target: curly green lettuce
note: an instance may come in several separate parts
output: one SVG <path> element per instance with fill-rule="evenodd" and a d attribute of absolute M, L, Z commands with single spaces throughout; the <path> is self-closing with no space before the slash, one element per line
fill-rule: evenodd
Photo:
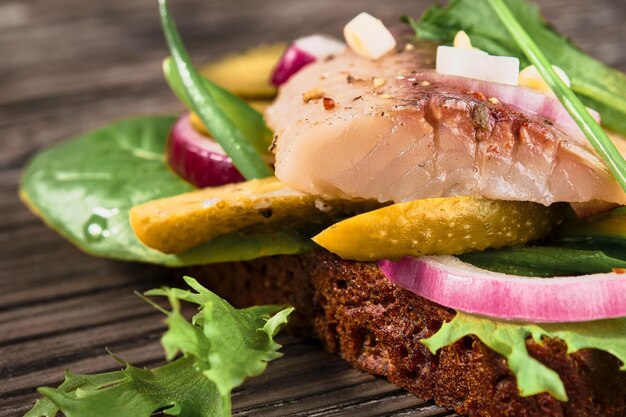
<path fill-rule="evenodd" d="M 505 357 L 509 368 L 516 378 L 520 396 L 530 396 L 546 392 L 562 402 L 568 400 L 564 385 L 557 373 L 529 355 L 526 346 L 526 341 L 530 336 L 538 343 L 542 343 L 542 337 L 557 338 L 562 340 L 568 345 L 568 354 L 584 349 L 597 349 L 611 353 L 622 362 L 621 370 L 626 371 L 626 318 L 577 323 L 539 324 L 510 322 L 458 312 L 453 320 L 445 323 L 437 333 L 422 341 L 434 355 L 439 349 L 454 343 L 467 335 L 474 335 L 490 348 Z"/>
<path fill-rule="evenodd" d="M 236 309 L 218 296 L 200 285 L 196 280 L 186 277 L 185 281 L 194 291 L 166 287 L 146 292 L 146 296 L 166 296 L 172 308 L 169 312 L 148 299 L 151 304 L 167 315 L 166 321 L 168 329 L 161 339 L 169 364 L 151 370 L 138 368 L 114 356 L 124 366 L 123 370 L 93 375 L 82 375 L 66 371 L 64 382 L 58 388 L 42 387 L 37 390 L 45 397 L 39 400 L 25 417 L 55 417 L 60 410 L 66 417 L 147 417 L 158 411 L 171 415 L 186 417 L 218 417 L 231 415 L 231 393 L 234 388 L 242 384 L 246 378 L 259 375 L 266 369 L 267 363 L 281 356 L 279 344 L 274 341 L 274 336 L 286 322 L 293 308 L 273 305 Z M 189 321 L 180 313 L 181 300 L 198 305 L 199 312 Z"/>

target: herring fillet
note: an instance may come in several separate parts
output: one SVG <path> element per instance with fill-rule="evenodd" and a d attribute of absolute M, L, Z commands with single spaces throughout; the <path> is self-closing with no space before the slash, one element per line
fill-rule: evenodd
<path fill-rule="evenodd" d="M 434 45 L 423 44 L 391 54 L 377 61 L 368 60 L 349 51 L 309 65 L 291 78 L 280 90 L 278 97 L 266 113 L 266 120 L 275 133 L 276 177 L 296 190 L 326 197 L 377 199 L 382 202 L 404 202 L 424 198 L 465 195 L 507 200 L 531 201 L 547 205 L 557 202 L 586 202 L 594 200 L 626 204 L 626 194 L 588 142 L 571 136 L 535 115 L 529 114 L 464 86 L 433 71 L 435 54 Z M 336 107 L 326 110 L 320 98 L 304 101 L 303 94 L 315 92 L 314 97 L 327 97 L 334 101 Z"/>

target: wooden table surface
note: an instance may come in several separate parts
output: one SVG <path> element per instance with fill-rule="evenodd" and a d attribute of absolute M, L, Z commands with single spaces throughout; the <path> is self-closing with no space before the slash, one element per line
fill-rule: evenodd
<path fill-rule="evenodd" d="M 179 112 L 181 108 L 161 77 L 160 60 L 167 54 L 157 15 L 156 0 L 0 0 L 0 416 L 21 416 L 38 397 L 34 387 L 60 384 L 66 367 L 78 372 L 98 372 L 120 368 L 105 352 L 105 347 L 137 365 L 154 366 L 164 361 L 159 339 L 164 329 L 163 316 L 132 293 L 165 284 L 183 284 L 171 281 L 171 271 L 149 266 L 96 259 L 82 253 L 46 227 L 22 205 L 16 194 L 21 168 L 40 149 L 119 118 L 138 114 Z M 234 406 L 236 415 L 356 415 L 363 416 L 386 415 L 447 416 L 452 413 L 425 402 L 378 378 L 353 370 L 338 358 L 324 352 L 315 342 L 282 336 L 285 356 L 271 364 L 263 376 L 251 379 L 234 394 Z M 338 34 L 345 21 L 363 9 L 392 23 L 401 14 L 419 15 L 429 2 L 416 0 L 351 2 L 335 0 L 228 0 L 172 0 L 173 10 L 186 43 L 197 63 L 259 43 L 291 39 L 314 31 Z M 545 15 L 562 31 L 595 56 L 626 71 L 626 0 L 541 0 Z"/>

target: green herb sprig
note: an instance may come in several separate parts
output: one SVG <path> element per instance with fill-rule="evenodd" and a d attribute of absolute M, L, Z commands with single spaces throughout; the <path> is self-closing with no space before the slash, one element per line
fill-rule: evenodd
<path fill-rule="evenodd" d="M 188 54 L 185 49 L 175 24 L 170 14 L 166 0 L 159 0 L 160 14 L 163 28 L 177 74 L 186 89 L 188 98 L 193 111 L 197 114 L 224 150 L 232 159 L 234 164 L 246 179 L 262 178 L 273 175 L 272 169 L 261 157 L 253 145 L 231 121 L 217 103 L 211 93 L 204 88 L 202 79 L 195 69 Z"/>
<path fill-rule="evenodd" d="M 578 97 L 572 91 L 560 78 L 553 69 L 551 64 L 536 44 L 526 32 L 507 6 L 503 0 L 487 0 L 520 48 L 535 67 L 588 139 L 593 147 L 604 160 L 622 188 L 626 191 L 626 162 L 620 153 L 598 123 L 594 120 Z"/>

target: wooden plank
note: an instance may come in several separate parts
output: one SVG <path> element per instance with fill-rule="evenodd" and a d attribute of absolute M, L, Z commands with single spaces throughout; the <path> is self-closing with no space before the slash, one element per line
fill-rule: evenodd
<path fill-rule="evenodd" d="M 78 372 L 100 372 L 120 367 L 105 351 L 105 346 L 134 364 L 154 366 L 164 361 L 159 339 L 163 329 L 162 316 L 133 295 L 133 291 L 169 284 L 180 284 L 177 271 L 91 258 L 74 248 L 32 216 L 15 195 L 22 166 L 40 149 L 119 118 L 146 113 L 179 112 L 181 108 L 168 89 L 160 73 L 160 61 L 166 54 L 154 0 L 109 0 L 105 2 L 78 0 L 5 0 L 0 3 L 0 143 L 0 416 L 21 416 L 34 402 L 36 386 L 60 384 L 65 367 Z M 380 415 L 445 416 L 453 414 L 417 398 L 380 379 L 350 368 L 344 361 L 323 351 L 316 343 L 282 335 L 285 356 L 271 364 L 266 373 L 245 383 L 234 395 L 235 415 L 368 416 Z M 197 63 L 262 42 L 283 40 L 314 32 L 340 34 L 342 24 L 363 9 L 392 22 L 403 12 L 418 16 L 429 3 L 424 0 L 338 2 L 333 0 L 305 1 L 264 0 L 262 8 L 242 0 L 176 0 L 172 5 L 187 45 Z M 545 15 L 560 29 L 596 57 L 625 70 L 626 9 L 622 0 L 599 0 L 592 2 L 564 0 L 541 0 Z"/>
<path fill-rule="evenodd" d="M 272 363 L 264 375 L 251 379 L 233 394 L 234 415 L 276 416 L 291 415 L 313 416 L 318 415 L 383 415 L 410 410 L 412 416 L 449 416 L 454 414 L 423 401 L 382 380 L 350 368 L 345 362 L 325 352 L 314 342 L 303 342 L 290 337 L 282 337 L 281 342 L 286 344 L 284 357 Z M 0 416 L 20 415 L 28 408 L 21 403 L 31 403 L 36 397 L 27 389 L 13 389 L 8 396 L 0 399 Z M 152 366 L 159 363 L 161 353 L 157 343 L 139 344 L 139 347 L 114 351 L 125 359 Z M 57 384 L 63 368 L 52 365 L 44 371 L 29 373 L 16 379 L 21 387 L 30 385 Z M 86 359 L 73 361 L 71 368 L 82 373 L 86 369 L 103 372 L 120 368 L 111 358 L 103 354 Z M 320 370 L 319 363 L 324 364 Z"/>

